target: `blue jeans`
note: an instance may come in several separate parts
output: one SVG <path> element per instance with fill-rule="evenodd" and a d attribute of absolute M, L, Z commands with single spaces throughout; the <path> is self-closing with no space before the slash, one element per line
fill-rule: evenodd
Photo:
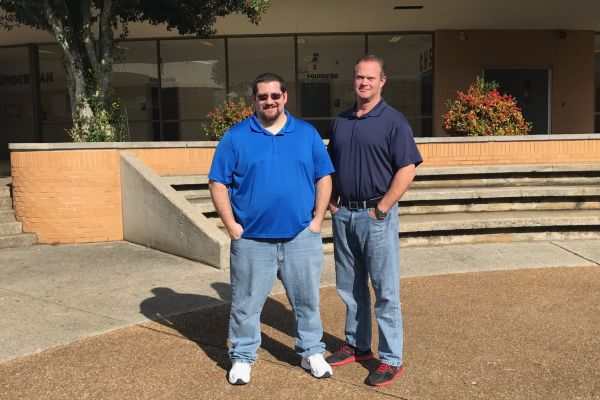
<path fill-rule="evenodd" d="M 345 327 L 346 341 L 360 350 L 367 350 L 371 348 L 371 298 L 368 284 L 369 276 L 375 293 L 375 312 L 379 330 L 379 340 L 378 353 L 381 361 L 393 366 L 402 365 L 403 339 L 403 330 L 400 297 L 400 265 L 397 204 L 395 205 L 384 220 L 379 221 L 370 217 L 367 210 L 352 211 L 345 207 L 340 208 L 333 216 L 334 249 L 336 273 L 336 286 L 339 294 L 346 305 L 346 323 Z"/>
<path fill-rule="evenodd" d="M 324 352 L 325 347 L 322 341 L 323 331 L 320 315 L 319 300 L 320 277 L 322 266 L 323 256 L 321 235 L 306 228 L 292 239 L 240 239 L 231 241 L 230 268 L 232 291 L 232 301 L 229 328 L 229 339 L 232 344 L 229 354 L 232 361 L 252 363 L 257 359 L 256 353 L 261 343 L 260 324 L 260 315 L 278 272 L 295 315 L 294 331 L 296 352 L 303 357 Z"/>

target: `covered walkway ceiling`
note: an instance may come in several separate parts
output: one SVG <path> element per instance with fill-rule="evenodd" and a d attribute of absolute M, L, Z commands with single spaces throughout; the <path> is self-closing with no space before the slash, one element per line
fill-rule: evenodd
<path fill-rule="evenodd" d="M 241 16 L 231 16 L 221 21 L 217 26 L 221 34 L 320 32 L 402 31 L 430 31 L 450 29 L 468 30 L 497 29 L 525 30 L 530 29 L 543 30 L 552 29 L 600 31 L 600 0 L 594 0 L 401 0 L 341 0 L 333 1 L 311 0 L 272 0 L 272 5 L 260 26 L 256 27 L 248 23 Z M 424 6 L 420 9 L 395 9 L 404 6 Z"/>
<path fill-rule="evenodd" d="M 600 0 L 401 0 L 272 0 L 272 5 L 259 26 L 248 23 L 245 17 L 234 15 L 219 19 L 216 26 L 219 35 L 302 33 L 404 31 L 467 30 L 549 30 L 591 30 L 600 32 Z M 53 42 L 49 34 L 24 28 L 8 31 L 0 30 L 0 45 L 19 44 L 33 42 Z M 155 27 L 148 24 L 131 24 L 130 29 L 130 38 L 178 36 L 176 31 L 167 32 L 163 27 Z M 419 9 L 395 9 L 407 6 L 423 6 Z"/>

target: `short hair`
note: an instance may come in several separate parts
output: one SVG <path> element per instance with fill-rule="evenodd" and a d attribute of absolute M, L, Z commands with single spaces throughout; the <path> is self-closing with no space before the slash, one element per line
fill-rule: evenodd
<path fill-rule="evenodd" d="M 270 72 L 266 72 L 261 74 L 255 78 L 252 88 L 252 96 L 256 96 L 258 89 L 258 83 L 279 82 L 280 84 L 281 92 L 285 93 L 287 89 L 286 90 L 286 85 L 284 80 L 277 74 Z"/>
<path fill-rule="evenodd" d="M 382 77 L 386 76 L 385 69 L 385 64 L 383 58 L 375 55 L 369 54 L 368 55 L 364 55 L 359 58 L 356 62 L 354 67 L 356 72 L 356 66 L 361 62 L 374 62 L 378 63 L 381 69 L 381 77 Z"/>

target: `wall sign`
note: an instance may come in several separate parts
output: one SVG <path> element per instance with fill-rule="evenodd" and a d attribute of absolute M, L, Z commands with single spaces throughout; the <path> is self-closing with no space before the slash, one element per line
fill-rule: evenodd
<path fill-rule="evenodd" d="M 8 74 L 6 75 L 0 75 L 0 86 L 14 86 L 27 85 L 31 84 L 30 74 Z M 40 83 L 51 83 L 54 81 L 52 72 L 45 72 L 40 74 Z"/>

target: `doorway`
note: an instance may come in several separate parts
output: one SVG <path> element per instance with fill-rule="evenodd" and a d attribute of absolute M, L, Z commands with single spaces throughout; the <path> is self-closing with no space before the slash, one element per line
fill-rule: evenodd
<path fill-rule="evenodd" d="M 522 111 L 525 120 L 532 123 L 532 128 L 529 134 L 547 134 L 551 133 L 549 113 L 549 95 L 550 91 L 549 82 L 549 69 L 486 69 L 484 72 L 484 77 L 486 81 L 496 81 L 499 85 L 499 90 L 501 94 L 509 94 L 515 98 L 518 106 Z"/>
<path fill-rule="evenodd" d="M 312 124 L 323 138 L 329 138 L 330 132 L 332 127 L 331 104 L 331 84 L 328 82 L 300 82 L 301 95 L 300 108 L 301 117 Z"/>

